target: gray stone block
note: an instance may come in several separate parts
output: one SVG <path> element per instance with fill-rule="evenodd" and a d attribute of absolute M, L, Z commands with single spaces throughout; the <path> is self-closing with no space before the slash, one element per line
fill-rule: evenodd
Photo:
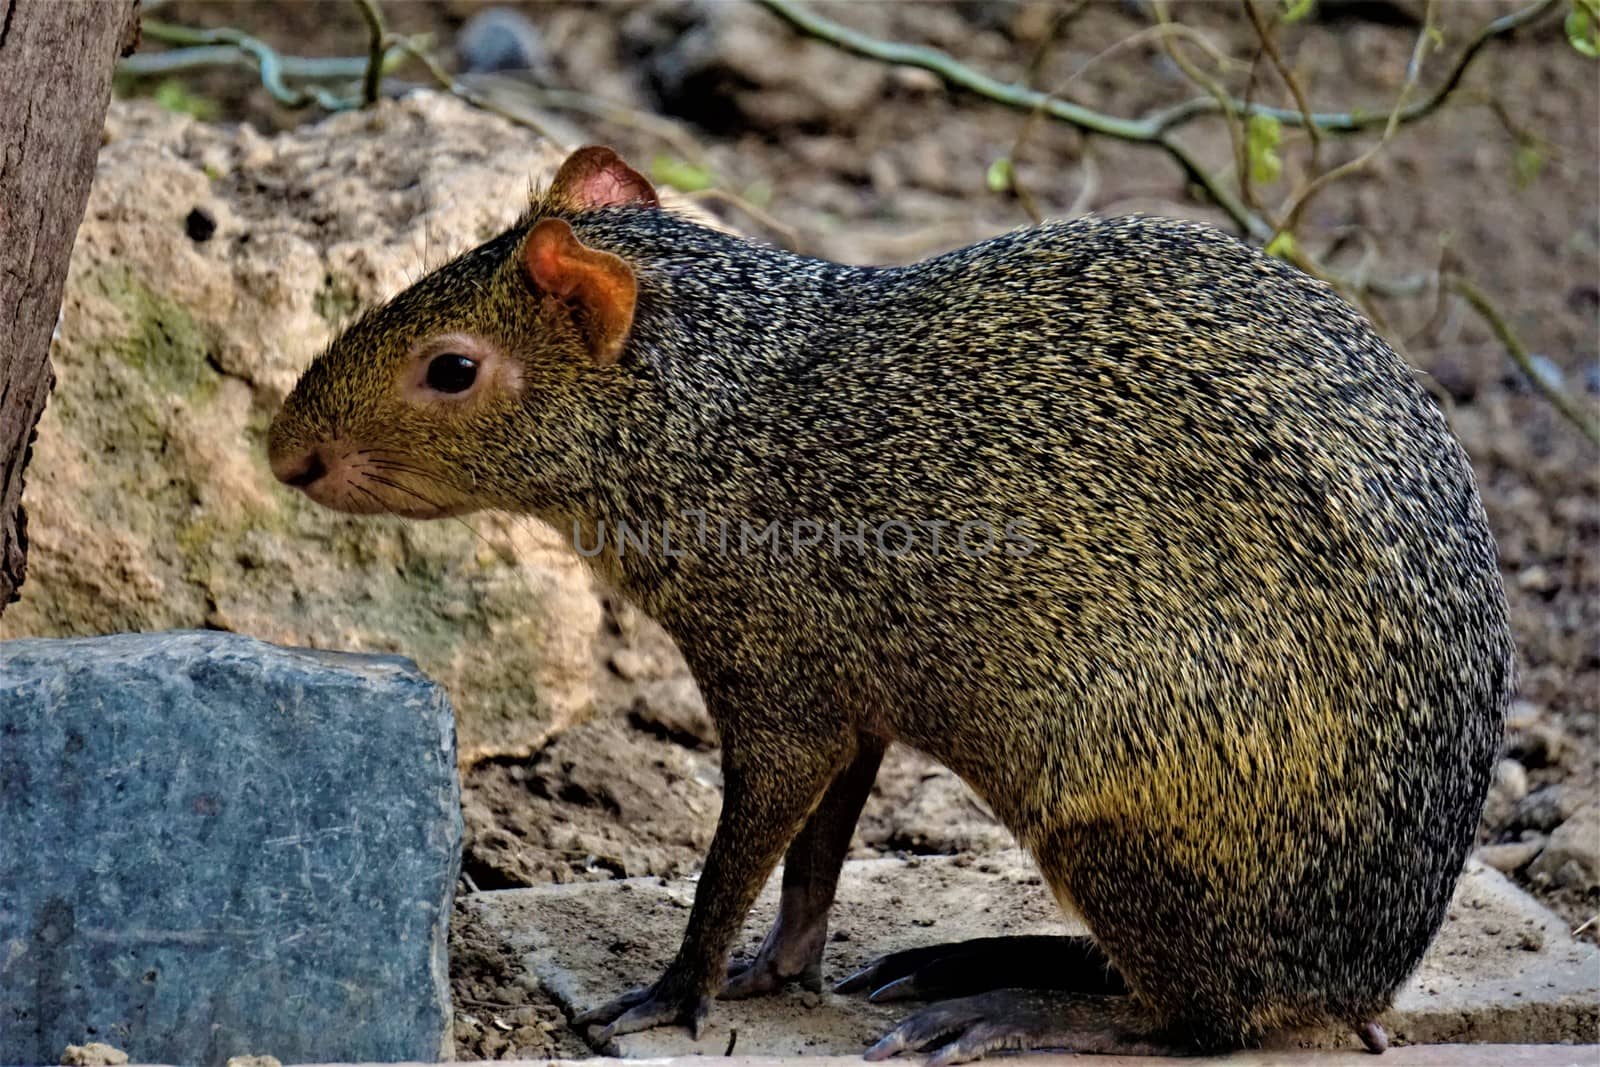
<path fill-rule="evenodd" d="M 83 639 L 0 641 L 0 1063 L 55 1063 L 67 1044 L 107 1041 L 143 1062 L 221 1065 L 231 1055 L 266 1052 L 286 1062 L 431 1060 L 449 1053 L 450 1010 L 446 958 L 448 920 L 462 836 L 451 709 L 444 693 L 404 658 L 282 648 L 215 631 Z"/>

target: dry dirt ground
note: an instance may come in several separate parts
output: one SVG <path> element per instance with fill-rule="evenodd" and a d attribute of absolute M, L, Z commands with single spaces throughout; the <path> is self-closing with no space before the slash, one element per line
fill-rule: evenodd
<path fill-rule="evenodd" d="M 943 87 L 926 73 L 886 68 L 804 42 L 765 13 L 722 4 L 543 4 L 522 9 L 543 43 L 538 75 L 546 87 L 582 90 L 673 121 L 704 153 L 702 169 L 717 185 L 763 207 L 762 216 L 710 202 L 734 224 L 811 253 L 854 262 L 908 261 L 1028 222 L 1017 198 L 987 191 L 984 174 L 1022 135 L 1027 116 Z M 1306 239 L 1345 270 L 1367 261 L 1386 275 L 1430 270 L 1445 253 L 1490 291 L 1542 367 L 1592 408 L 1600 391 L 1600 122 L 1596 68 L 1565 45 L 1558 15 L 1482 54 L 1454 106 L 1400 133 L 1364 174 L 1329 189 L 1307 216 Z M 1473 458 L 1501 556 L 1521 655 L 1522 688 L 1482 843 L 1529 845 L 1503 864 L 1576 927 L 1600 908 L 1594 895 L 1531 876 L 1526 860 L 1595 788 L 1600 651 L 1600 456 L 1538 396 L 1481 322 L 1456 301 L 1427 296 L 1378 303 L 1388 334 L 1427 375 Z M 719 780 L 714 742 L 670 645 L 649 622 L 613 606 L 606 681 L 595 717 L 527 760 L 481 763 L 465 775 L 467 892 L 567 880 L 682 874 L 695 868 L 715 825 Z M 1028 78 L 1081 104 L 1128 116 L 1193 95 L 1172 64 L 1148 38 L 1080 68 L 1151 23 L 1145 3 L 859 5 L 831 10 L 865 31 L 943 49 L 1005 81 Z M 1043 122 L 1033 127 L 1018 158 L 1018 174 L 1045 214 L 1147 210 L 1222 221 L 1163 156 Z M 1284 50 L 1320 109 L 1387 109 L 1404 80 L 1420 3 L 1321 1 L 1314 19 L 1284 35 Z M 584 1055 L 555 1010 L 482 933 L 461 924 L 453 951 L 461 1057 Z M 993 850 L 1007 839 L 951 775 L 902 750 L 890 756 L 862 822 L 855 855 Z M 161 17 L 207 25 L 235 24 L 302 51 L 359 54 L 362 31 L 352 5 L 240 5 L 182 1 L 164 6 Z M 683 154 L 681 140 L 663 141 L 634 115 L 566 115 L 576 129 L 668 174 Z M 229 71 L 192 83 L 219 100 L 223 116 L 274 127 L 299 121 Z M 478 3 L 391 4 L 395 29 L 430 32 L 445 55 Z M 1232 5 L 1179 5 L 1176 14 L 1248 64 L 1255 39 Z M 1431 86 L 1475 27 L 1515 5 L 1459 2 L 1442 4 L 1444 49 L 1423 70 Z M 1189 142 L 1211 166 L 1225 166 L 1230 152 L 1219 125 L 1195 127 Z M 1352 159 L 1366 143 L 1330 142 L 1331 160 Z M 1269 76 L 1259 92 L 1277 104 L 1291 101 Z M 1046 44 L 1052 11 L 1075 9 Z M 1286 147 L 1290 176 L 1304 152 Z"/>

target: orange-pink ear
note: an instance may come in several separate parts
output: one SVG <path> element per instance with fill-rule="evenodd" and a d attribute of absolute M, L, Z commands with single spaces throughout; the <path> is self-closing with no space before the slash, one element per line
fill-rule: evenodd
<path fill-rule="evenodd" d="M 579 328 L 596 363 L 603 366 L 617 362 L 632 325 L 638 286 L 633 270 L 621 257 L 583 245 L 565 220 L 546 218 L 534 225 L 523 243 L 522 256 L 524 271 L 536 287 L 577 307 Z"/>
<path fill-rule="evenodd" d="M 606 207 L 631 205 L 655 208 L 659 203 L 656 192 L 648 180 L 631 168 L 609 147 L 592 145 L 580 148 L 573 152 L 558 170 L 549 194 L 553 201 L 571 209 L 580 211 Z"/>

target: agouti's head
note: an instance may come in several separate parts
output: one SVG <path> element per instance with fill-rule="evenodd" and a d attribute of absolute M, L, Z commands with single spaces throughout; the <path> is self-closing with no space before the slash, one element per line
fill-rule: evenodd
<path fill-rule="evenodd" d="M 653 187 L 608 148 L 593 146 L 575 151 L 528 215 L 509 231 L 440 268 L 348 327 L 306 370 L 271 425 L 268 454 L 273 475 L 326 507 L 353 513 L 389 512 L 415 518 L 442 517 L 490 507 L 539 512 L 558 507 L 587 478 L 585 436 L 597 432 L 594 399 L 625 386 L 617 363 L 632 325 L 637 293 L 635 273 L 621 257 L 584 245 L 567 220 L 597 209 L 659 210 Z"/>

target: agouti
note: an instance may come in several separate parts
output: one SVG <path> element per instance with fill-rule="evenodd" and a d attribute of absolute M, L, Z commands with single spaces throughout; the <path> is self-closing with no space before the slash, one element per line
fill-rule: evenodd
<path fill-rule="evenodd" d="M 721 734 L 725 800 L 680 950 L 661 978 L 581 1017 L 601 1038 L 671 1022 L 699 1029 L 711 998 L 818 984 L 839 865 L 887 744 L 905 742 L 958 772 L 1030 852 L 1062 907 L 1083 918 L 1093 939 L 996 939 L 891 954 L 840 985 L 889 997 L 959 995 L 917 1013 L 869 1051 L 871 1059 L 939 1043 L 935 1063 L 961 1062 L 997 1048 L 1192 1050 L 1252 1043 L 1273 1029 L 1330 1020 L 1350 1024 L 1374 1051 L 1387 1041 L 1377 1021 L 1438 930 L 1476 826 L 1515 674 L 1494 546 L 1466 458 L 1405 363 L 1329 288 L 1207 226 L 1150 217 L 1075 220 L 1021 230 L 905 268 L 859 268 L 811 259 L 712 230 L 662 209 L 650 184 L 606 148 L 579 149 L 516 225 L 359 318 L 306 371 L 271 428 L 274 474 L 330 508 L 425 518 L 494 507 L 537 515 L 570 534 L 598 572 L 664 624 L 680 644 Z M 749 906 L 786 849 L 780 916 L 755 960 L 729 969 L 727 955 Z"/>

